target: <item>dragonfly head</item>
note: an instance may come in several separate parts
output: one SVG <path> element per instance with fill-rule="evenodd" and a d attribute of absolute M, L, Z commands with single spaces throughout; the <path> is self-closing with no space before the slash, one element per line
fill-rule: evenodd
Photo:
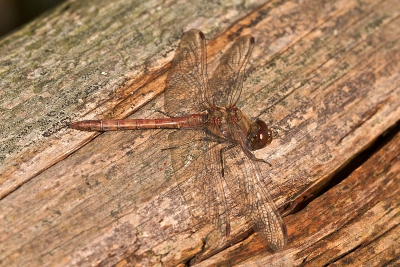
<path fill-rule="evenodd" d="M 257 129 L 254 134 L 250 140 L 250 147 L 252 151 L 256 150 L 261 149 L 270 144 L 272 140 L 272 132 L 270 128 L 266 125 L 266 123 L 261 120 L 256 120 L 255 123 L 258 127 L 258 131 Z"/>

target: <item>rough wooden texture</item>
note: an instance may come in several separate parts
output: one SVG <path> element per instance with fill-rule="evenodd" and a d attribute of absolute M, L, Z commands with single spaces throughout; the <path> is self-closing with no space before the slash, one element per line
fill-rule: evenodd
<path fill-rule="evenodd" d="M 394 265 L 399 262 L 399 135 L 392 133 L 383 138 L 387 143 L 350 175 L 340 171 L 400 119 L 400 11 L 397 1 L 276 1 L 233 4 L 204 2 L 147 2 L 143 5 L 125 1 L 93 1 L 70 1 L 0 41 L 0 141 L 0 265 L 5 266 L 172 266 L 185 263 L 206 266 L 242 264 L 246 266 L 322 266 L 330 264 L 356 266 Z M 241 218 L 233 220 L 230 244 L 221 244 L 211 225 L 196 225 L 191 222 L 184 202 L 175 187 L 168 151 L 160 148 L 168 147 L 166 130 L 107 133 L 103 134 L 79 132 L 65 128 L 70 121 L 94 118 L 152 117 L 163 116 L 153 111 L 162 109 L 165 74 L 183 31 L 192 28 L 202 29 L 211 40 L 208 46 L 209 58 L 213 58 L 240 34 L 253 34 L 257 39 L 239 107 L 251 117 L 259 117 L 273 125 L 277 137 L 270 146 L 256 154 L 274 165 L 263 170 L 275 202 L 289 214 L 284 219 L 288 227 L 289 243 L 286 249 L 274 254 L 265 251 Z M 331 180 L 343 180 L 331 189 Z M 305 209 L 301 204 L 315 198 Z"/>

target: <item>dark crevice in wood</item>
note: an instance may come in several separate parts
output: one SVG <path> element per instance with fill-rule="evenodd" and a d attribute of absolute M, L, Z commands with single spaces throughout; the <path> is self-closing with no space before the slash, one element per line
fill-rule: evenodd
<path fill-rule="evenodd" d="M 195 254 L 190 258 L 183 262 L 184 266 L 188 266 L 187 267 L 195 265 L 199 260 L 199 258 L 206 249 L 206 245 L 207 243 L 205 239 L 202 239 L 202 246 L 199 252 Z M 212 255 L 208 257 L 206 258 L 208 258 L 212 256 Z M 205 259 L 200 259 L 203 260 Z"/>
<path fill-rule="evenodd" d="M 199 263 L 211 258 L 217 254 L 222 252 L 233 246 L 234 246 L 242 242 L 248 238 L 255 233 L 254 229 L 250 227 L 248 230 L 243 232 L 237 236 L 218 249 L 214 250 L 211 254 L 210 252 L 207 248 L 207 240 L 203 238 L 203 242 L 201 250 L 192 257 L 186 261 L 184 262 L 185 266 L 194 266 Z"/>
<path fill-rule="evenodd" d="M 357 169 L 361 166 L 369 159 L 375 154 L 383 147 L 391 141 L 400 131 L 400 119 L 395 124 L 386 131 L 379 136 L 372 142 L 362 151 L 361 151 L 348 161 L 342 166 L 329 178 L 323 180 L 323 182 L 316 185 L 304 192 L 289 204 L 285 206 L 283 213 L 284 217 L 289 214 L 294 214 L 302 210 L 311 202 L 341 182 L 348 177 Z"/>
<path fill-rule="evenodd" d="M 397 256 L 397 257 L 390 260 L 391 261 L 386 262 L 386 265 L 384 266 L 395 266 L 394 264 L 398 263 L 400 260 L 400 256 Z"/>
<path fill-rule="evenodd" d="M 343 258 L 352 253 L 362 246 L 361 244 L 357 246 L 356 246 L 352 249 L 340 255 L 329 261 L 325 264 L 323 265 L 324 267 L 327 266 L 331 265 L 331 264 L 336 262 Z"/>
<path fill-rule="evenodd" d="M 370 245 L 373 246 L 374 244 L 378 244 L 380 243 L 380 239 L 382 239 L 388 236 L 391 236 L 392 232 L 394 232 L 398 231 L 399 224 L 396 224 L 394 225 L 388 229 L 384 231 L 378 235 L 374 237 L 367 239 L 361 244 L 362 247 L 366 247 Z"/>

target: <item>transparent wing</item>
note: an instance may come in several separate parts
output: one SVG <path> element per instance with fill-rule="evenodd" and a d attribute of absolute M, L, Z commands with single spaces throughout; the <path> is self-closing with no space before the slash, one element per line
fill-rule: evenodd
<path fill-rule="evenodd" d="M 211 97 L 210 103 L 219 106 L 225 106 L 234 105 L 240 96 L 243 85 L 243 81 L 245 76 L 245 68 L 251 54 L 255 41 L 251 34 L 238 38 L 222 57 L 219 64 L 213 74 L 209 82 L 210 86 L 209 88 Z"/>
<path fill-rule="evenodd" d="M 198 30 L 191 30 L 184 33 L 178 48 L 172 61 L 172 65 L 167 77 L 165 95 L 165 104 L 164 104 L 166 112 L 172 116 L 182 116 L 193 113 L 198 113 L 204 109 L 204 94 L 207 85 L 206 56 L 206 41 L 203 33 Z"/>
<path fill-rule="evenodd" d="M 258 164 L 264 164 L 251 160 L 245 155 L 240 146 L 236 146 L 228 151 L 224 154 L 225 180 L 232 195 L 234 202 L 245 216 L 247 220 L 251 225 L 263 243 L 275 251 L 284 247 L 287 242 L 287 234 L 285 225 L 268 192 L 264 180 L 261 176 Z"/>
<path fill-rule="evenodd" d="M 229 217 L 228 206 L 221 173 L 221 163 L 219 153 L 219 144 L 206 140 L 206 135 L 203 131 L 182 130 L 169 133 L 169 140 L 170 144 L 178 144 L 170 149 L 175 178 L 180 191 L 192 215 L 196 221 L 205 223 L 212 222 L 215 226 L 219 226 L 229 224 Z"/>

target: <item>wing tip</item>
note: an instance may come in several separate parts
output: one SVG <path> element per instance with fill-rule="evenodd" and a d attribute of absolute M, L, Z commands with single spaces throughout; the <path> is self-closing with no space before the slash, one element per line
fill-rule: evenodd
<path fill-rule="evenodd" d="M 199 31 L 199 34 L 200 38 L 204 40 L 205 38 L 205 36 L 203 32 L 201 31 Z"/>
<path fill-rule="evenodd" d="M 255 42 L 255 38 L 252 36 L 250 36 L 250 44 L 254 44 Z"/>

